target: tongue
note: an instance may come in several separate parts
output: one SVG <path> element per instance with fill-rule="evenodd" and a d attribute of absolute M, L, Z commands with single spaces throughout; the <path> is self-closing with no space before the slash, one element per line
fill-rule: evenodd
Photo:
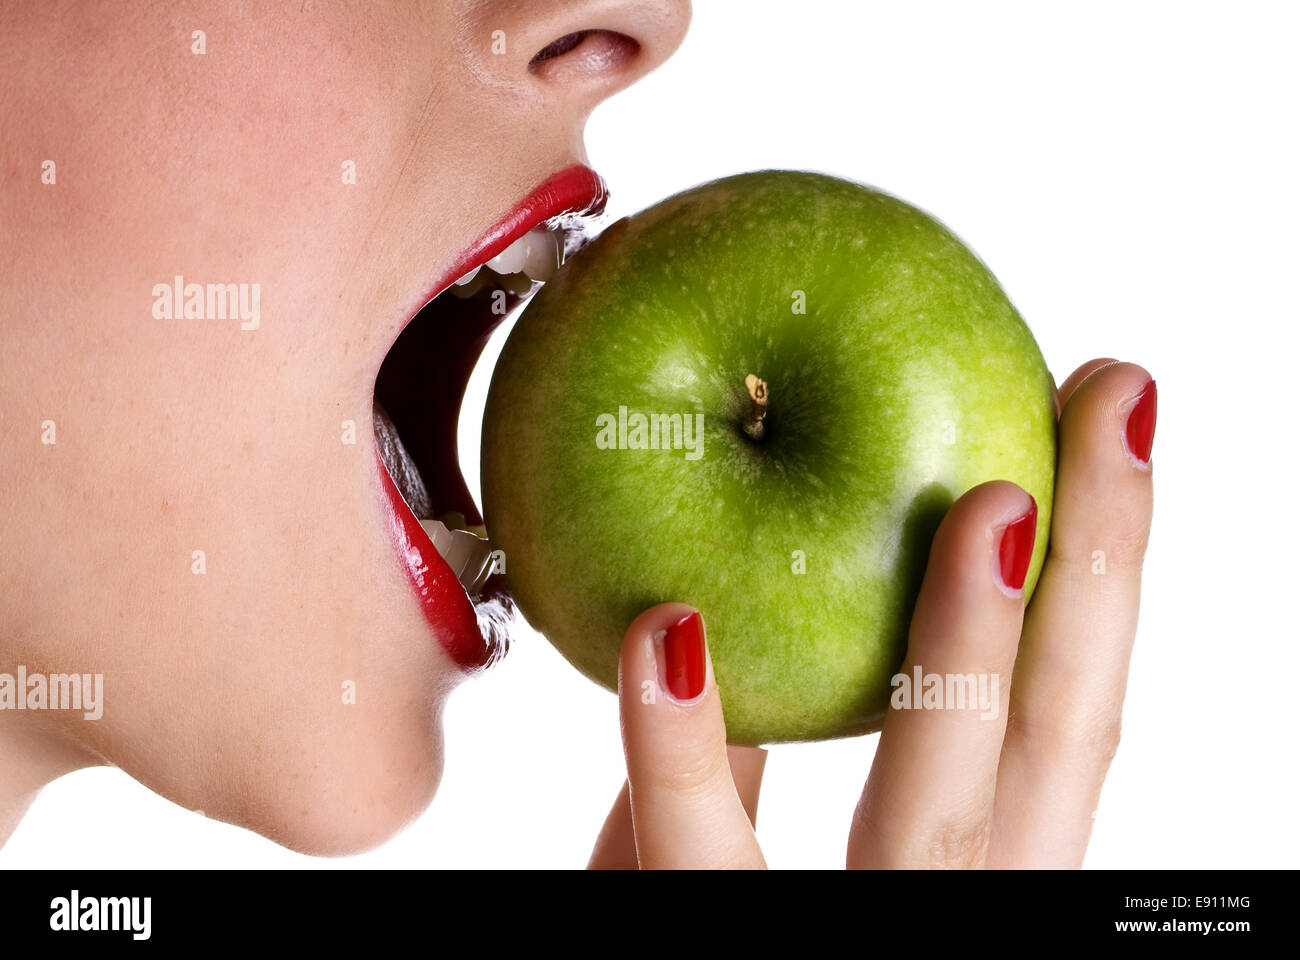
<path fill-rule="evenodd" d="M 384 408 L 376 401 L 374 407 L 374 429 L 380 455 L 395 485 L 416 517 L 420 519 L 432 518 L 433 511 L 428 492 L 416 466 L 400 439 L 396 429 Z"/>

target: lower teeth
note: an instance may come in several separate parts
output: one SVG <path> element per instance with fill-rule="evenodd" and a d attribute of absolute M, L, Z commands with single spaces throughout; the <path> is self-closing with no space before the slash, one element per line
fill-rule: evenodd
<path fill-rule="evenodd" d="M 500 274 L 485 266 L 480 268 L 465 282 L 458 281 L 448 289 L 451 294 L 460 299 L 470 299 L 485 290 L 503 289 L 519 296 L 527 296 L 532 292 L 534 281 L 529 275 L 523 272 Z"/>
<path fill-rule="evenodd" d="M 422 518 L 420 522 L 437 550 L 471 596 L 477 596 L 494 567 L 490 542 L 467 529 L 451 528 L 440 520 Z"/>
<path fill-rule="evenodd" d="M 381 458 L 396 487 L 429 536 L 435 547 L 470 595 L 477 596 L 493 569 L 490 542 L 478 533 L 482 528 L 470 528 L 462 514 L 450 513 L 437 520 L 431 518 L 434 511 L 425 485 L 413 461 L 400 440 L 395 427 L 382 406 L 377 401 L 374 405 L 374 428 Z"/>

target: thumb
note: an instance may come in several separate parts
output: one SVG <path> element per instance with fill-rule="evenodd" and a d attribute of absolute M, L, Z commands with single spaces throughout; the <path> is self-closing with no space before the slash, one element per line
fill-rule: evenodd
<path fill-rule="evenodd" d="M 638 859 L 643 869 L 680 868 L 760 868 L 765 866 L 749 817 L 736 791 L 728 759 L 722 709 L 708 654 L 702 616 L 690 606 L 675 603 L 658 605 L 639 616 L 628 629 L 622 646 L 619 674 L 619 697 L 632 819 Z"/>

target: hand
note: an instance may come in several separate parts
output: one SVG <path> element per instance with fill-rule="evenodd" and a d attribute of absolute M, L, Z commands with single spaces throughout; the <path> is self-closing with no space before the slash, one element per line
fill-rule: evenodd
<path fill-rule="evenodd" d="M 1020 591 L 1007 591 L 994 572 L 1002 531 L 1032 505 L 1028 494 L 1010 482 L 989 482 L 967 492 L 950 508 L 935 536 L 910 628 L 904 673 L 921 664 L 926 673 L 983 673 L 1012 678 L 1008 708 L 989 720 L 975 710 L 891 710 L 885 719 L 875 759 L 850 830 L 847 857 L 849 867 L 1077 867 L 1082 863 L 1103 781 L 1118 744 L 1122 703 L 1138 614 L 1140 579 L 1152 512 L 1150 449 L 1155 419 L 1155 385 L 1139 366 L 1102 359 L 1078 368 L 1058 390 L 1059 453 L 1050 549 L 1031 604 L 1025 609 Z M 643 613 L 628 629 L 621 652 L 619 692 L 628 779 L 598 838 L 590 865 L 594 868 L 759 868 L 765 865 L 753 828 L 765 755 L 759 748 L 727 748 L 720 700 L 698 613 L 684 604 L 662 604 Z"/>

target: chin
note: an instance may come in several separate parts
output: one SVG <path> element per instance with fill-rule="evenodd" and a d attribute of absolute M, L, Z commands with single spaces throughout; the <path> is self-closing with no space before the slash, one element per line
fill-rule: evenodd
<path fill-rule="evenodd" d="M 440 727 L 431 743 L 428 738 L 397 751 L 391 739 L 382 751 L 365 742 L 300 764 L 296 770 L 279 772 L 258 787 L 260 793 L 251 804 L 243 805 L 232 821 L 296 852 L 317 857 L 343 857 L 366 852 L 392 839 L 424 813 L 437 791 L 444 770 Z"/>
<path fill-rule="evenodd" d="M 378 799 L 372 791 L 345 791 L 307 816 L 295 816 L 293 809 L 266 837 L 298 853 L 319 857 L 346 857 L 370 851 L 391 840 L 422 815 L 431 803 L 441 780 L 442 766 L 440 757 L 425 770 L 414 771 L 404 782 L 389 784 Z"/>
<path fill-rule="evenodd" d="M 403 715 L 382 715 L 363 725 L 320 725 L 315 739 L 306 743 L 298 739 L 275 745 L 263 744 L 251 749 L 246 742 L 238 745 L 244 769 L 216 774 L 225 788 L 221 796 L 209 796 L 205 803 L 186 803 L 187 807 L 205 809 L 213 817 L 253 831 L 292 851 L 318 857 L 345 857 L 372 850 L 398 835 L 427 810 L 442 780 L 443 758 L 441 703 L 431 716 L 428 708 L 407 710 Z M 281 763 L 268 760 L 272 756 L 282 757 Z"/>

